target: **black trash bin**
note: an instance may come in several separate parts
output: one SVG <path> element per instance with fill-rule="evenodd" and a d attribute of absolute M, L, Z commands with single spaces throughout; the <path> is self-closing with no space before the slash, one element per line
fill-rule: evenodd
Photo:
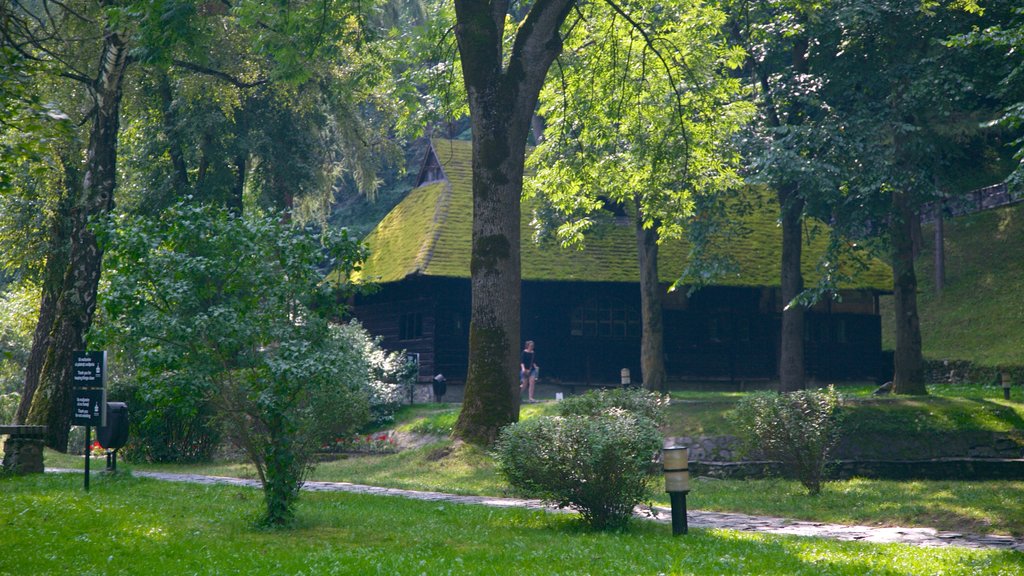
<path fill-rule="evenodd" d="M 107 456 L 107 470 L 116 472 L 116 456 L 117 450 L 123 447 L 127 442 L 129 430 L 128 412 L 127 405 L 122 402 L 107 402 L 107 425 L 97 427 L 97 439 L 101 447 L 111 451 Z"/>
<path fill-rule="evenodd" d="M 439 373 L 433 379 L 432 385 L 435 399 L 436 402 L 442 402 L 442 397 L 446 394 L 447 388 L 446 380 L 443 375 Z"/>

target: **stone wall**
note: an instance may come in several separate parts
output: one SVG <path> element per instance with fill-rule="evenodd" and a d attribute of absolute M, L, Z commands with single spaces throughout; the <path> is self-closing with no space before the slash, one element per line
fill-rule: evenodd
<path fill-rule="evenodd" d="M 895 438 L 887 437 L 842 439 L 833 454 L 834 461 L 829 464 L 826 475 L 831 479 L 846 479 L 854 477 L 897 479 L 1011 479 L 1024 477 L 1024 432 L 990 433 L 985 432 L 921 436 L 906 435 Z M 739 455 L 737 438 L 733 436 L 701 436 L 697 437 L 677 437 L 669 440 L 677 446 L 688 446 L 691 475 L 715 478 L 760 478 L 772 476 L 787 476 L 785 467 L 778 462 L 743 458 Z"/>
<path fill-rule="evenodd" d="M 0 436 L 7 436 L 4 446 L 4 455 L 2 463 L 2 467 L 5 472 L 12 472 L 16 474 L 41 473 L 44 471 L 43 464 L 43 455 L 45 426 L 0 426 Z"/>
<path fill-rule="evenodd" d="M 959 459 L 1024 459 L 1024 430 L 1006 433 L 979 432 L 919 435 L 907 434 L 895 437 L 878 435 L 847 437 L 841 438 L 832 456 L 838 460 L 908 460 Z M 739 456 L 738 439 L 733 436 L 674 437 L 675 445 L 688 447 L 691 461 L 732 462 L 748 460 Z"/>

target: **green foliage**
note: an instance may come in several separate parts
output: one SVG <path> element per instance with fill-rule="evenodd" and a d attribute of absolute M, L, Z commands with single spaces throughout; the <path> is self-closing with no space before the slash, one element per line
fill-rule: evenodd
<path fill-rule="evenodd" d="M 569 397 L 557 404 L 558 412 L 560 416 L 586 416 L 603 414 L 612 409 L 622 409 L 641 416 L 659 425 L 665 424 L 670 400 L 669 396 L 643 390 L 639 388 L 614 388 L 608 389 L 593 390 L 581 395 Z"/>
<path fill-rule="evenodd" d="M 584 234 L 599 223 L 612 220 L 608 209 L 615 205 L 629 207 L 645 228 L 655 228 L 662 238 L 680 237 L 694 210 L 694 195 L 716 193 L 736 185 L 738 155 L 730 146 L 730 137 L 747 121 L 752 108 L 740 99 L 741 83 L 728 72 L 742 62 L 743 50 L 728 45 L 722 31 L 725 16 L 709 3 L 672 3 L 628 6 L 628 18 L 600 3 L 581 5 L 582 18 L 573 27 L 552 79 L 541 96 L 541 114 L 546 121 L 545 138 L 528 160 L 537 174 L 527 181 L 527 191 L 544 200 L 533 221 L 543 238 L 546 226 L 557 226 L 556 235 L 563 245 L 582 246 Z"/>
<path fill-rule="evenodd" d="M 998 61 L 1003 63 L 1003 75 L 998 85 L 985 96 L 995 96 L 1004 105 L 1002 115 L 995 121 L 1019 135 L 1024 127 L 1024 47 L 1024 8 L 1018 6 L 1014 7 L 1012 2 L 996 2 L 985 4 L 985 12 L 996 12 L 996 16 L 988 21 L 989 25 L 980 29 L 976 27 L 970 32 L 953 37 L 948 44 L 967 49 L 989 62 Z M 1019 137 L 1013 144 L 1018 147 L 1016 158 L 1019 162 L 1017 168 L 1008 180 L 1011 185 L 1018 187 L 1024 184 L 1024 138 Z M 1005 13 L 1008 5 L 1010 13 Z"/>
<path fill-rule="evenodd" d="M 213 455 L 222 438 L 221 428 L 215 418 L 215 407 L 204 388 L 191 380 L 176 380 L 172 376 L 156 385 L 141 385 L 119 381 L 112 383 L 109 393 L 110 400 L 125 402 L 129 409 L 129 438 L 122 452 L 126 460 L 138 462 L 197 462 L 208 461 Z"/>
<path fill-rule="evenodd" d="M 530 419 L 506 427 L 501 431 L 494 450 L 498 470 L 513 487 L 529 495 L 553 502 L 560 507 L 574 507 L 591 527 L 599 530 L 623 527 L 631 517 L 634 507 L 646 497 L 652 457 L 661 445 L 661 436 L 654 422 L 640 415 L 616 408 L 609 408 L 599 415 L 545 416 Z"/>
<path fill-rule="evenodd" d="M 102 302 L 108 323 L 102 335 L 108 346 L 117 348 L 137 366 L 136 376 L 147 400 L 164 409 L 171 407 L 185 418 L 201 418 L 211 402 L 226 434 L 254 463 L 265 488 L 267 510 L 263 521 L 272 524 L 286 523 L 315 449 L 328 440 L 354 432 L 368 419 L 370 368 L 365 357 L 368 338 L 358 325 L 334 326 L 328 320 L 340 311 L 333 304 L 339 296 L 335 288 L 323 282 L 317 270 L 326 256 L 331 266 L 354 267 L 361 258 L 361 248 L 343 234 L 327 237 L 323 246 L 315 235 L 288 227 L 277 214 L 240 218 L 216 208 L 176 204 L 158 219 L 122 217 L 105 231 L 110 285 Z M 143 420 L 161 417 L 152 411 Z"/>
<path fill-rule="evenodd" d="M 0 393 L 0 424 L 8 424 L 13 422 L 14 414 L 20 401 L 20 394 L 16 392 L 11 392 L 9 393 Z"/>
<path fill-rule="evenodd" d="M 829 454 L 838 439 L 839 429 L 838 411 L 843 397 L 832 387 L 822 390 L 806 390 L 786 393 L 764 392 L 751 395 L 740 400 L 731 416 L 737 434 L 746 453 L 759 455 L 782 462 L 812 495 L 819 495 Z"/>
<path fill-rule="evenodd" d="M 24 380 L 24 369 L 30 349 L 35 318 L 38 311 L 38 287 L 30 282 L 23 282 L 7 287 L 7 292 L 0 292 L 0 394 L 21 390 Z"/>
<path fill-rule="evenodd" d="M 417 365 L 408 362 L 403 351 L 387 351 L 379 346 L 380 338 L 372 339 L 367 332 L 353 328 L 351 336 L 354 340 L 353 344 L 360 348 L 369 370 L 368 383 L 370 391 L 369 404 L 372 425 L 379 426 L 392 422 L 396 411 L 400 408 L 405 392 L 415 383 Z M 350 326 L 359 326 L 354 320 Z"/>

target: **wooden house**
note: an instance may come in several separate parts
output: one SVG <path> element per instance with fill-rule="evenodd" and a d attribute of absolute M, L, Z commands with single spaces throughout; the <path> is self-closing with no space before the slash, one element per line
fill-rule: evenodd
<path fill-rule="evenodd" d="M 365 239 L 372 253 L 354 281 L 378 283 L 379 289 L 354 301 L 353 315 L 373 334 L 381 336 L 385 347 L 418 354 L 422 382 L 441 372 L 452 382 L 464 379 L 468 361 L 468 327 L 470 310 L 471 178 L 470 142 L 433 140 L 414 188 Z M 531 209 L 524 204 L 522 223 L 522 338 L 535 340 L 542 379 L 596 383 L 617 381 L 621 368 L 628 368 L 639 381 L 640 307 L 635 233 L 632 223 L 610 227 L 588 239 L 582 252 L 532 242 Z M 769 379 L 777 376 L 781 307 L 779 273 L 781 234 L 777 224 L 778 208 L 769 194 L 762 194 L 760 207 L 741 216 L 750 233 L 730 241 L 721 249 L 738 264 L 738 272 L 688 296 L 686 290 L 673 291 L 664 298 L 665 356 L 669 379 Z M 808 375 L 825 379 L 875 379 L 880 369 L 882 339 L 877 295 L 891 290 L 891 270 L 875 259 L 840 294 L 842 299 L 817 306 L 806 315 L 806 358 Z M 683 241 L 663 244 L 658 261 L 661 278 L 667 288 L 683 268 L 688 249 Z M 814 278 L 814 262 L 824 249 L 825 235 L 820 235 L 804 249 L 806 278 Z"/>

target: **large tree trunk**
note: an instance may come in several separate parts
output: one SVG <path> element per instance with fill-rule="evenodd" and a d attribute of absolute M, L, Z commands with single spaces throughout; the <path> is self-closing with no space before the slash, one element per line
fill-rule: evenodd
<path fill-rule="evenodd" d="M 911 208 L 906 192 L 894 192 L 892 199 L 893 211 L 890 228 L 892 248 L 892 265 L 894 280 L 894 300 L 896 347 L 894 358 L 895 368 L 892 391 L 897 394 L 927 394 L 924 378 L 921 337 L 917 307 L 917 281 L 914 266 L 914 251 L 913 228 L 916 215 Z"/>
<path fill-rule="evenodd" d="M 74 163 L 68 159 L 61 159 L 64 170 L 64 191 L 57 205 L 50 227 L 50 233 L 42 280 L 39 313 L 30 351 L 26 365 L 24 382 L 19 405 L 14 417 L 14 423 L 19 424 L 26 422 L 39 381 L 56 313 L 57 304 L 63 284 L 64 275 L 69 260 L 70 226 L 70 213 L 79 196 L 79 177 Z"/>
<path fill-rule="evenodd" d="M 801 267 L 802 239 L 801 218 L 805 202 L 795 192 L 792 186 L 787 185 L 780 188 L 778 195 L 781 212 L 782 244 L 781 269 L 781 294 L 783 307 L 780 343 L 779 374 L 779 392 L 787 392 L 805 389 L 804 349 L 804 328 L 805 310 L 803 305 L 791 302 L 803 291 L 803 283 Z"/>
<path fill-rule="evenodd" d="M 86 170 L 83 177 L 80 197 L 72 208 L 70 220 L 71 238 L 69 262 L 65 273 L 39 381 L 27 419 L 27 423 L 47 425 L 46 445 L 60 451 L 66 451 L 71 418 L 71 363 L 73 351 L 84 349 L 86 334 L 90 326 L 95 307 L 102 255 L 94 234 L 88 227 L 89 219 L 107 213 L 112 209 L 116 174 L 116 149 L 120 104 L 128 50 L 119 36 L 109 30 L 105 32 L 97 80 L 94 86 L 95 109 L 86 155 Z"/>
<path fill-rule="evenodd" d="M 642 216 L 637 202 L 636 232 L 640 278 L 642 330 L 641 335 L 641 352 L 640 357 L 643 385 L 646 390 L 658 392 L 666 392 L 666 373 L 664 361 L 664 338 L 661 290 L 658 279 L 658 233 L 653 227 L 644 229 Z"/>
<path fill-rule="evenodd" d="M 508 1 L 456 0 L 456 33 L 470 109 L 473 135 L 473 189 L 474 205 L 471 266 L 471 312 L 468 368 L 462 409 L 452 434 L 466 441 L 479 444 L 491 444 L 501 427 L 519 419 L 518 359 L 520 323 L 520 207 L 526 143 L 539 92 L 549 67 L 562 48 L 558 31 L 574 1 L 570 0 L 536 0 L 519 28 L 506 66 L 503 70 L 503 37 Z"/>

